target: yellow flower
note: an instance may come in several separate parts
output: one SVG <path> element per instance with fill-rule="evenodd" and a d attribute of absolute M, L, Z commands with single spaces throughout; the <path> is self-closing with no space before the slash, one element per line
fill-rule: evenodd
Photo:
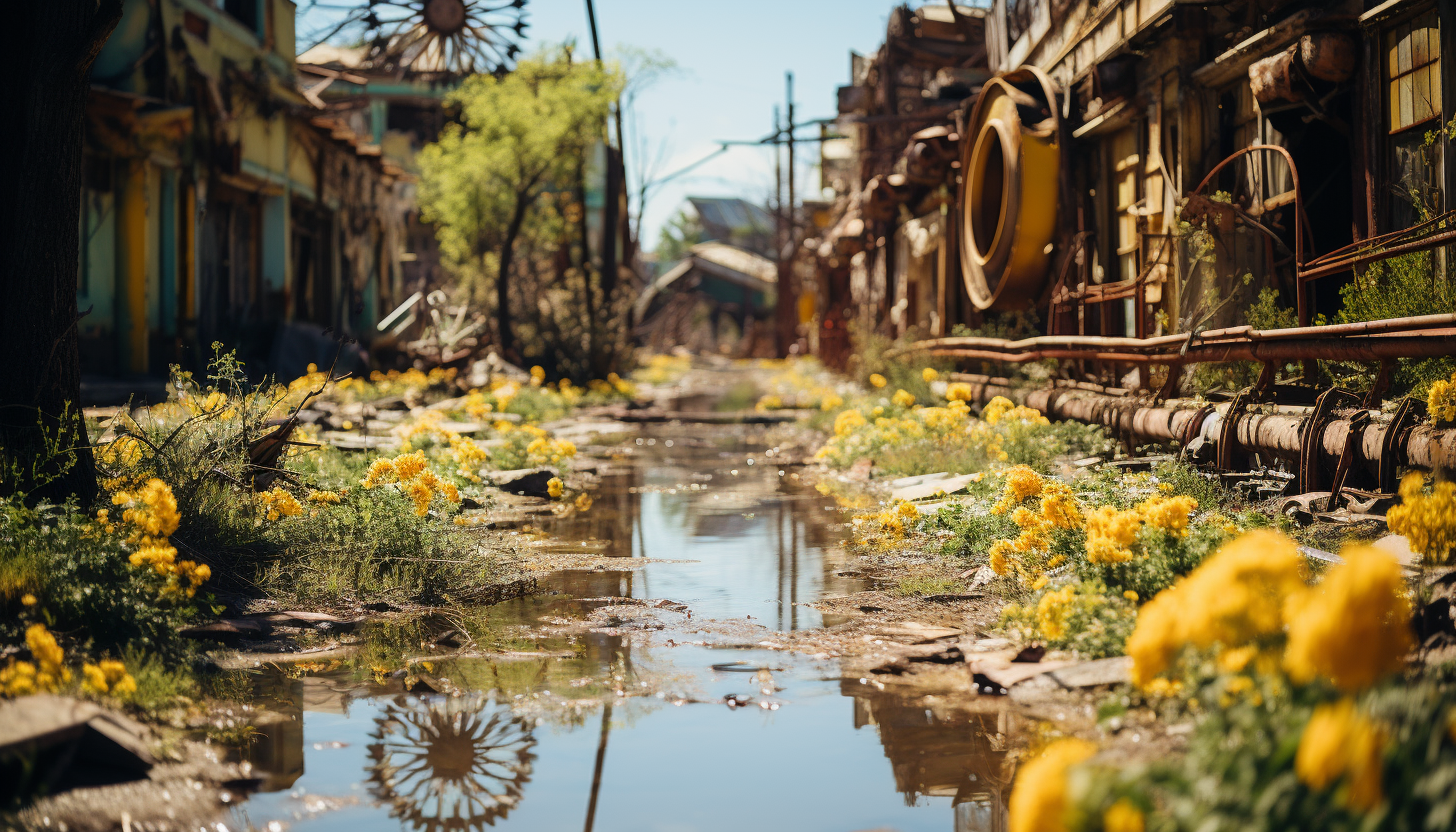
<path fill-rule="evenodd" d="M 836 416 L 834 424 L 834 432 L 836 436 L 841 437 L 847 436 L 868 423 L 863 414 L 856 410 L 845 410 Z"/>
<path fill-rule="evenodd" d="M 1369 687 L 1381 678 L 1402 668 L 1405 654 L 1414 647 L 1410 629 L 1410 605 L 1405 596 L 1400 564 L 1393 556 L 1367 545 L 1344 550 L 1344 562 L 1331 569 L 1317 588 L 1292 598 L 1287 613 L 1289 623 L 1284 665 L 1296 682 L 1308 682 L 1317 677 L 1328 678 L 1344 691 L 1353 692 Z"/>
<path fill-rule="evenodd" d="M 1456 483 L 1445 481 L 1435 483 L 1430 495 L 1423 494 L 1424 479 L 1421 474 L 1412 472 L 1403 479 L 1399 488 L 1401 503 L 1388 510 L 1387 519 L 1390 530 L 1407 538 L 1412 550 L 1421 554 L 1424 562 L 1430 564 L 1445 564 L 1450 562 L 1452 553 L 1456 546 Z"/>
<path fill-rule="evenodd" d="M 1139 596 L 1137 592 L 1129 589 L 1124 591 L 1123 595 L 1126 599 L 1135 603 L 1139 600 Z"/>
<path fill-rule="evenodd" d="M 1428 410 L 1433 419 L 1438 423 L 1448 423 L 1456 420 L 1456 374 L 1449 380 L 1438 380 L 1433 383 L 1428 391 L 1427 404 Z"/>
<path fill-rule="evenodd" d="M 902 389 L 898 389 L 891 398 L 892 403 L 903 408 L 908 408 L 914 405 L 916 401 L 914 395 Z"/>
<path fill-rule="evenodd" d="M 876 373 L 869 375 L 869 381 L 872 386 L 876 388 L 882 388 L 886 386 L 887 382 L 886 378 L 883 375 Z"/>
<path fill-rule="evenodd" d="M 1144 813 L 1127 798 L 1121 798 L 1106 810 L 1103 815 L 1103 826 L 1104 832 L 1145 832 L 1145 820 Z"/>
<path fill-rule="evenodd" d="M 1381 726 L 1356 712 L 1353 700 L 1346 698 L 1337 702 L 1324 704 L 1316 708 L 1305 728 L 1296 754 L 1295 769 L 1299 780 L 1314 789 L 1324 790 L 1344 775 L 1348 786 L 1345 798 L 1345 804 L 1359 811 L 1371 811 L 1383 802 L 1382 771 L 1385 737 Z"/>
<path fill-rule="evenodd" d="M 829 393 L 822 397 L 820 403 L 820 409 L 823 411 L 831 411 L 844 405 L 844 399 L 837 394 Z"/>
<path fill-rule="evenodd" d="M 1000 396 L 995 396 L 983 409 L 981 417 L 988 424 L 995 425 L 1009 412 L 1016 408 L 1015 404 L 1007 398 Z"/>
<path fill-rule="evenodd" d="M 35 606 L 38 602 L 38 601 L 35 595 L 31 593 L 25 593 L 21 599 L 22 606 Z"/>
<path fill-rule="evenodd" d="M 922 377 L 925 382 L 928 383 L 936 381 L 939 377 L 938 371 L 931 367 L 927 367 L 922 370 Z"/>
<path fill-rule="evenodd" d="M 1190 513 L 1197 508 L 1198 504 L 1194 498 L 1187 496 L 1165 497 L 1160 496 L 1147 499 L 1137 506 L 1137 510 L 1147 524 L 1179 536 L 1186 533 Z"/>
<path fill-rule="evenodd" d="M 98 666 L 88 663 L 83 665 L 82 672 L 83 677 L 82 684 L 82 691 L 93 694 L 104 694 L 110 689 L 104 673 Z"/>
<path fill-rule="evenodd" d="M 1042 596 L 1037 605 L 1037 624 L 1042 635 L 1049 641 L 1056 641 L 1064 635 L 1066 620 L 1075 597 L 1075 588 L 1069 584 Z"/>
<path fill-rule="evenodd" d="M 1086 550 L 1088 561 L 1095 564 L 1126 562 L 1132 560 L 1134 555 L 1131 549 L 1142 526 L 1143 515 L 1137 510 L 1120 510 L 1108 504 L 1087 513 L 1086 518 L 1087 537 Z"/>
<path fill-rule="evenodd" d="M 993 543 L 989 550 L 989 565 L 996 574 L 1003 576 L 1010 574 L 1012 570 L 1011 558 L 1015 550 L 1012 542 L 1008 540 L 998 540 Z"/>
<path fill-rule="evenodd" d="M 1068 800 L 1066 779 L 1069 768 L 1090 758 L 1096 751 L 1091 743 L 1077 739 L 1061 739 L 1052 743 L 1035 759 L 1026 764 L 1018 774 L 1009 802 L 1010 832 L 1063 832 L 1066 828 L 1066 817 Z"/>
<path fill-rule="evenodd" d="M 576 509 L 580 512 L 586 512 L 593 506 L 593 498 L 587 493 L 579 494 L 574 503 Z"/>
<path fill-rule="evenodd" d="M 564 491 L 564 486 L 562 481 L 556 477 L 552 477 L 547 484 L 547 489 L 549 496 L 553 499 L 559 499 L 562 495 Z"/>
<path fill-rule="evenodd" d="M 292 494 L 280 488 L 275 488 L 258 495 L 259 502 L 265 510 L 266 518 L 270 521 L 277 521 L 284 517 L 291 517 L 300 515 L 303 511 L 302 505 Z"/>
<path fill-rule="evenodd" d="M 1284 629 L 1284 610 L 1287 598 L 1305 590 L 1301 574 L 1301 558 L 1292 540 L 1272 530 L 1255 530 L 1227 544 L 1177 584 L 1161 592 L 1139 610 L 1137 624 L 1126 645 L 1126 654 L 1133 658 L 1132 680 L 1145 689 L 1155 678 L 1170 669 L 1173 661 L 1186 644 L 1205 650 L 1219 644 L 1228 650 L 1280 635 Z"/>
<path fill-rule="evenodd" d="M 342 500 L 342 495 L 334 491 L 313 490 L 307 495 L 306 499 L 313 502 L 332 504 L 339 504 Z"/>

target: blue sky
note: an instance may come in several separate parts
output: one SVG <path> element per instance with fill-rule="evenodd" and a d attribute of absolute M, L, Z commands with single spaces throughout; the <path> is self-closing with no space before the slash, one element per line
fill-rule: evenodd
<path fill-rule="evenodd" d="M 669 173 L 718 149 L 717 140 L 757 140 L 772 130 L 772 106 L 785 100 L 784 72 L 793 70 L 798 121 L 835 115 L 835 88 L 848 82 L 851 49 L 870 54 L 882 41 L 892 0 L 739 0 L 711 4 L 697 0 L 595 0 L 602 46 L 610 54 L 619 44 L 658 50 L 678 63 L 679 70 L 642 93 L 636 106 L 642 133 L 653 148 L 665 144 L 665 156 L 657 173 Z M 678 211 L 687 195 L 738 196 L 764 203 L 773 190 L 773 158 L 769 149 L 738 147 L 664 186 L 647 204 L 642 238 L 645 247 L 655 247 L 661 225 Z M 574 38 L 583 54 L 591 54 L 584 0 L 528 0 L 528 50 Z M 807 145 L 798 152 L 799 182 L 817 187 L 817 180 L 808 182 L 818 146 Z M 298 28 L 301 42 L 329 12 L 307 11 Z M 640 164 L 629 136 L 628 167 Z M 308 0 L 298 0 L 301 11 L 309 8 Z"/>

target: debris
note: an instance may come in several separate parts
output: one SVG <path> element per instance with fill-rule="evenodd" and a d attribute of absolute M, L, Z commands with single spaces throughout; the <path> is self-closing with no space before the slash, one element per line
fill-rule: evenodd
<path fill-rule="evenodd" d="M 1127 683 L 1130 678 L 1131 659 L 1127 655 L 1083 662 L 1050 672 L 1051 678 L 1068 689 L 1118 685 Z"/>
<path fill-rule="evenodd" d="M 951 495 L 963 490 L 970 484 L 979 480 L 979 475 L 969 474 L 956 476 L 945 475 L 895 488 L 891 492 L 891 499 L 897 501 L 902 500 L 911 502 L 941 495 Z"/>
<path fill-rule="evenodd" d="M 51 794 L 79 786 L 93 786 L 144 779 L 156 760 L 146 746 L 147 728 L 126 717 L 91 703 L 56 695 L 38 694 L 0 703 L 0 784 L 0 795 L 12 796 L 10 789 L 42 790 Z"/>

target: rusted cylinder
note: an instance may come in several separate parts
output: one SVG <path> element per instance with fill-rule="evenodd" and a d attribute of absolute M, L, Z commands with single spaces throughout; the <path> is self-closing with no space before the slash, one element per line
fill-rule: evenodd
<path fill-rule="evenodd" d="M 974 400 L 982 405 L 999 395 L 1037 410 L 1052 420 L 1071 420 L 1106 426 L 1114 435 L 1136 442 L 1175 443 L 1188 436 L 1188 426 L 1209 403 L 1180 400 L 1153 405 L 1142 400 L 1084 389 L 1016 387 L 1007 379 L 956 373 L 951 378 L 971 384 Z M 1313 412 L 1311 408 L 1258 406 L 1254 412 L 1240 412 L 1233 437 L 1244 452 L 1256 452 L 1267 459 L 1299 460 L 1304 427 Z M 1395 449 L 1400 458 L 1396 463 L 1429 470 L 1456 469 L 1456 429 L 1437 430 L 1427 424 L 1408 429 Z M 1343 454 L 1352 425 L 1349 412 L 1335 415 L 1322 426 L 1319 436 L 1320 465 L 1331 471 Z M 1362 431 L 1352 464 L 1375 474 L 1380 464 L 1389 421 L 1373 421 Z M 1202 422 L 1196 435 L 1217 443 L 1230 405 L 1220 402 Z"/>

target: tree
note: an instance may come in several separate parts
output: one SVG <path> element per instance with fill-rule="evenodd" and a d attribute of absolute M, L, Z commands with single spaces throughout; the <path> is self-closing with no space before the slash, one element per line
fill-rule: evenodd
<path fill-rule="evenodd" d="M 0 250 L 0 351 L 5 365 L 0 375 L 0 462 L 6 465 L 0 488 L 55 500 L 72 494 L 89 501 L 97 489 L 87 437 L 79 409 L 80 373 L 77 307 L 79 228 L 83 129 L 91 66 L 122 14 L 122 0 L 45 0 L 11 5 L 0 41 L 0 62 L 7 80 L 0 92 L 0 107 L 13 121 L 0 135 L 4 164 L 0 166 L 0 227 L 6 231 Z M 58 447 L 75 451 L 58 458 L 50 453 Z"/>
<path fill-rule="evenodd" d="M 623 84 L 615 68 L 575 62 L 564 47 L 520 61 L 513 72 L 502 77 L 474 76 L 450 96 L 449 102 L 460 109 L 459 122 L 447 128 L 438 142 L 425 148 L 419 156 L 421 175 L 419 194 L 424 219 L 437 225 L 442 252 L 458 273 L 477 274 L 494 287 L 497 338 L 501 353 L 516 356 L 510 292 L 522 233 L 546 194 L 572 194 L 577 190 L 585 157 L 592 144 L 603 139 L 609 108 Z M 572 213 L 581 221 L 579 204 Z"/>
<path fill-rule="evenodd" d="M 684 258 L 693 246 L 704 241 L 705 231 L 696 213 L 683 208 L 660 229 L 659 241 L 656 250 L 658 261 L 664 267 Z"/>

